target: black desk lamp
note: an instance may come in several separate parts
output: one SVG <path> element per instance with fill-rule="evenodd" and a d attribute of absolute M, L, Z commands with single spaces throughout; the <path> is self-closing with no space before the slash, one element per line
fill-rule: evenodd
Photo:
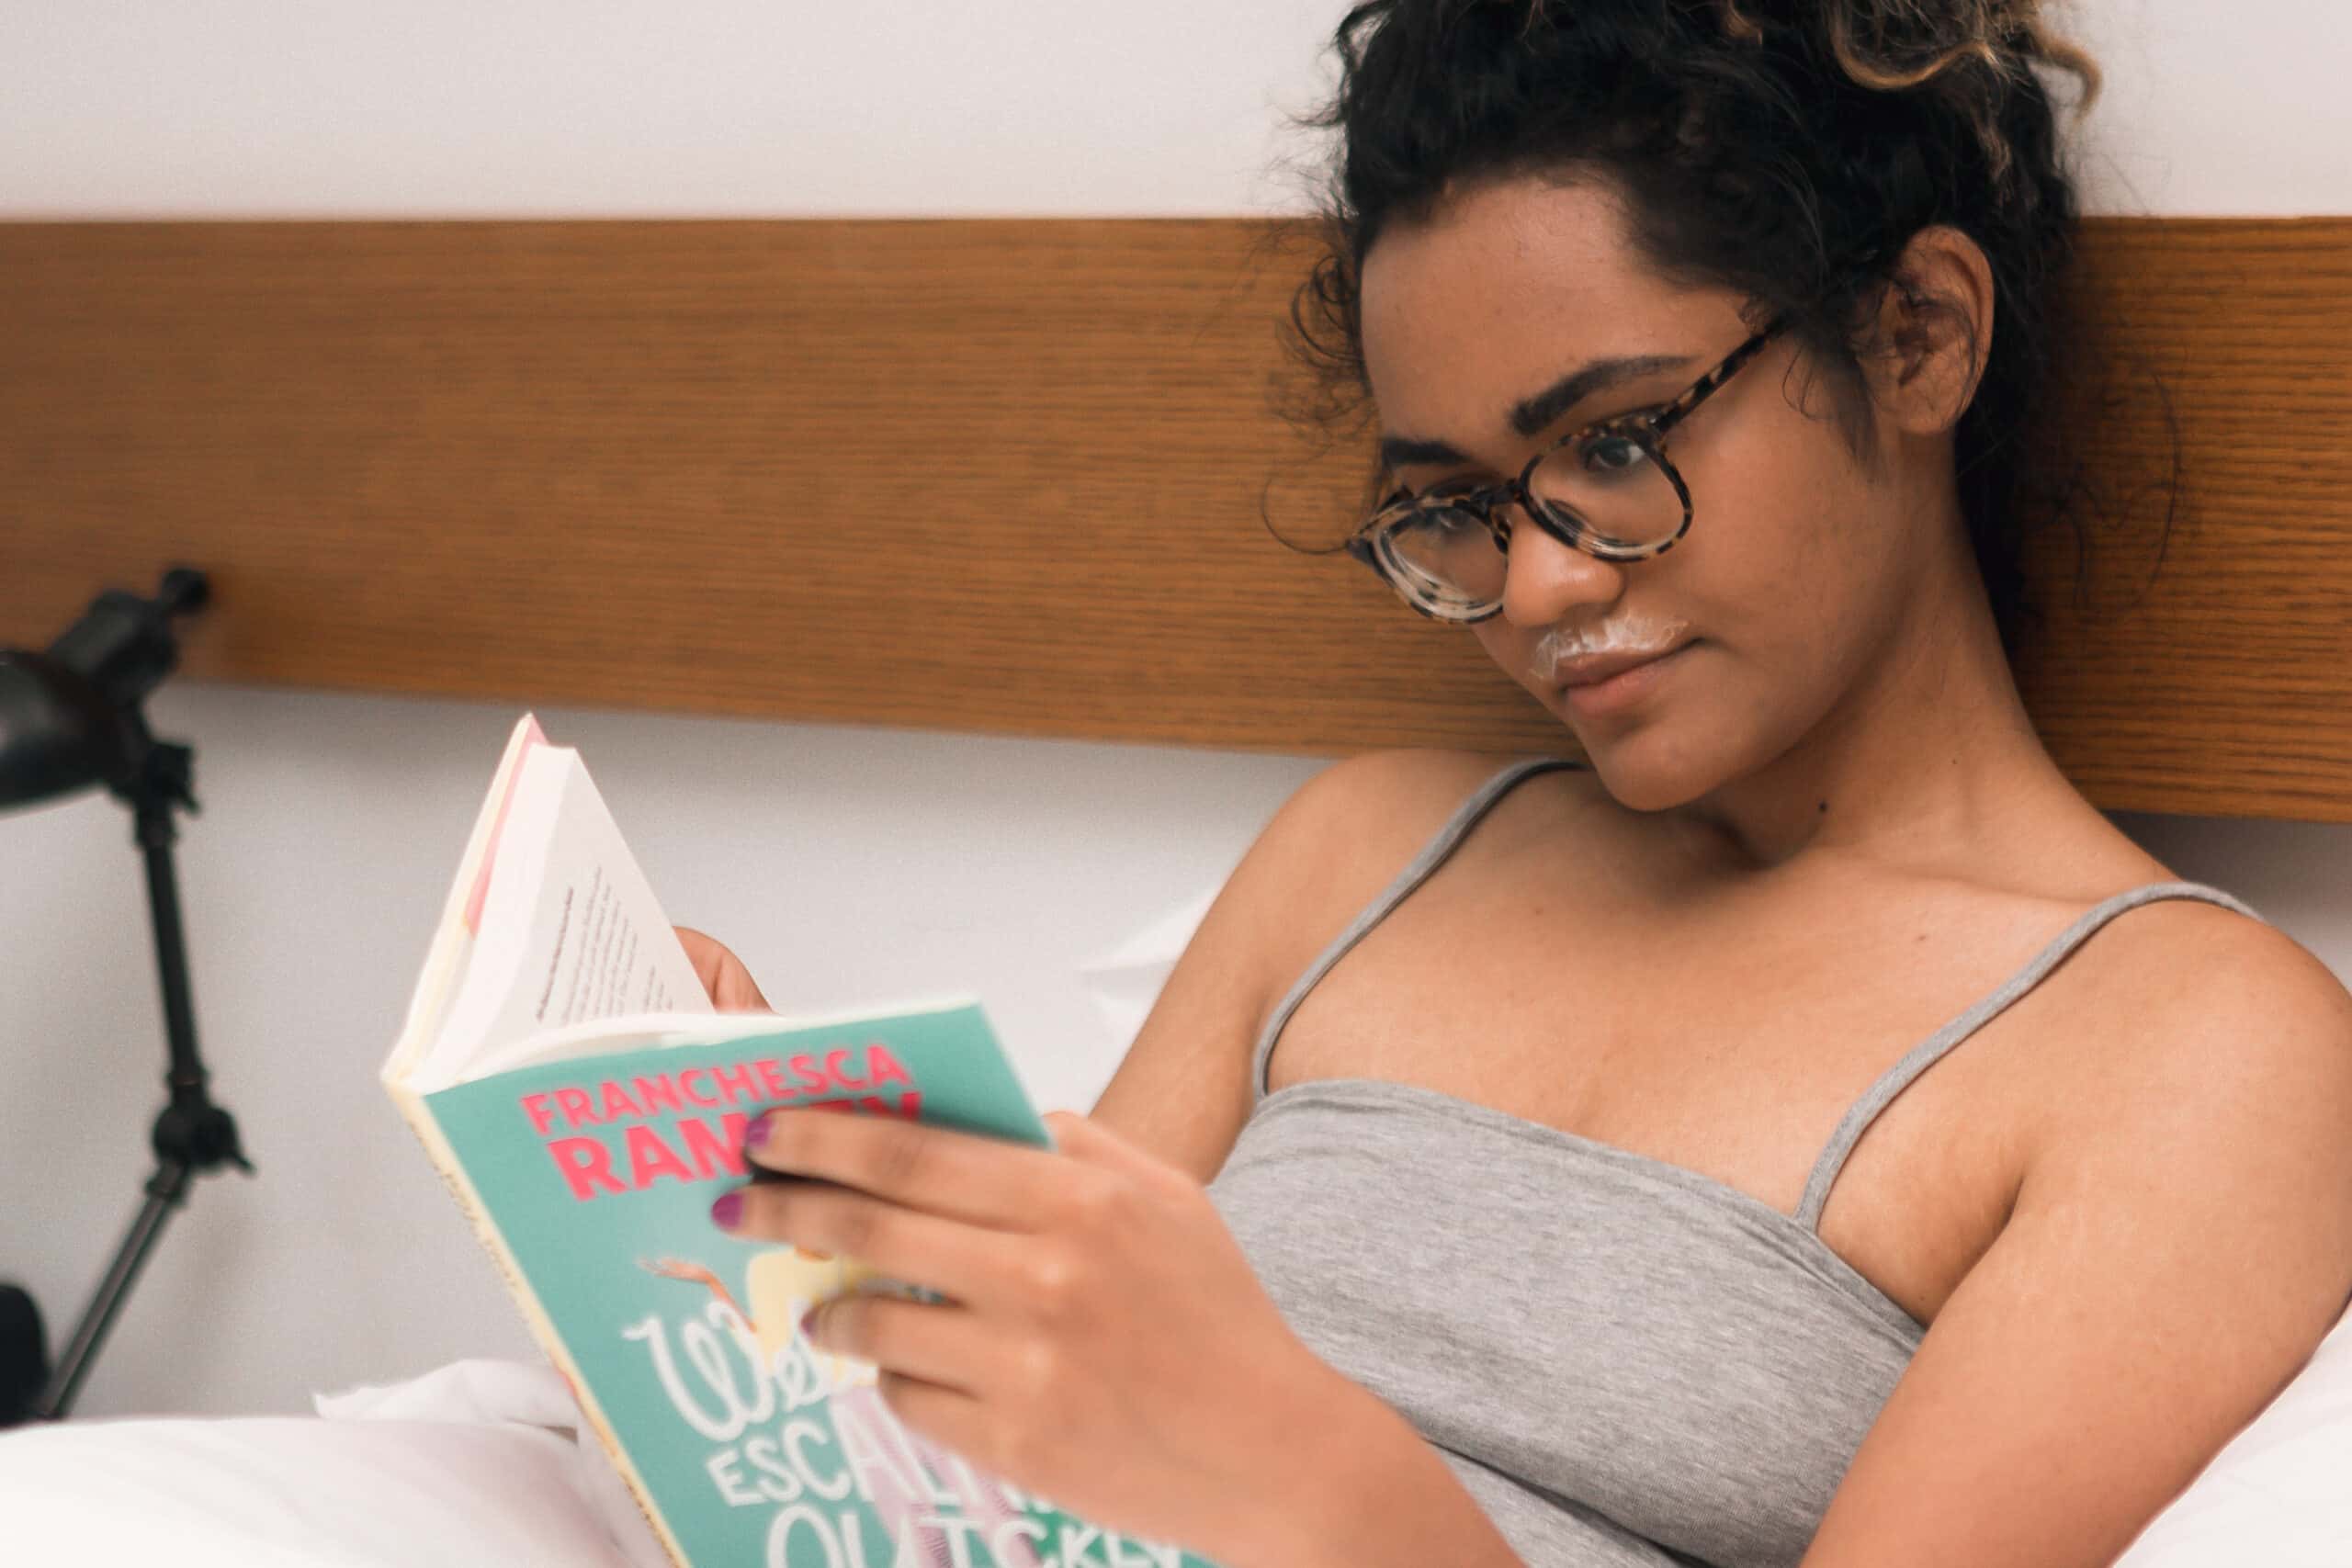
<path fill-rule="evenodd" d="M 100 784 L 131 807 L 145 860 L 168 1041 L 167 1102 L 152 1130 L 158 1168 L 145 1186 L 146 1200 L 53 1371 L 47 1364 L 39 1314 L 22 1289 L 0 1286 L 0 1427 L 65 1416 L 98 1348 L 169 1214 L 197 1176 L 228 1163 L 251 1172 L 229 1112 L 209 1101 L 195 1034 L 172 855 L 174 805 L 194 813 L 191 747 L 155 740 L 139 706 L 178 662 L 170 617 L 200 610 L 209 597 L 208 581 L 198 570 L 176 567 L 166 573 L 156 600 L 107 591 L 43 654 L 0 649 L 0 808 L 47 802 Z"/>

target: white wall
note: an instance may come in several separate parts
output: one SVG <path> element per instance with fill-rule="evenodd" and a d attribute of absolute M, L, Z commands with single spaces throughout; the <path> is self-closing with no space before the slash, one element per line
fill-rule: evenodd
<path fill-rule="evenodd" d="M 1320 43 L 1346 9 L 1343 0 L 893 0 L 887 4 L 617 0 L 0 0 L 0 217 L 1227 213 L 1295 209 L 1297 187 L 1271 166 L 1310 145 L 1278 134 L 1277 111 L 1309 107 L 1329 75 Z M 2352 126 L 2342 87 L 2352 55 L 2352 11 L 2329 0 L 2097 0 L 2075 28 L 2108 64 L 2111 89 L 2097 111 L 2089 195 L 2099 210 L 2245 216 L 2342 211 L 2352 185 Z"/>
<path fill-rule="evenodd" d="M 1141 7 L 1050 0 L 845 6 L 456 0 L 208 0 L 203 6 L 0 0 L 0 217 L 1212 213 L 1296 209 L 1277 112 L 1311 104 L 1340 0 L 1203 0 Z M 374 1083 L 463 836 L 514 711 L 505 706 L 176 684 L 152 705 L 158 732 L 197 744 L 201 815 L 185 824 L 181 867 L 199 1025 L 221 1100 L 240 1117 L 259 1177 L 210 1179 L 166 1232 L 82 1400 L 83 1413 L 304 1411 L 310 1390 L 406 1376 L 459 1356 L 533 1353 L 491 1271 Z M 987 994 L 1042 1105 L 1088 1106 L 1114 1065 L 1115 1046 L 1070 974 L 1119 934 L 1223 877 L 1274 808 L 1322 760 L 542 708 L 553 737 L 582 748 L 675 920 L 713 930 L 745 952 L 777 1004 L 819 1006 L 968 987 Z M 0 1269 L 37 1292 L 61 1339 L 138 1202 L 163 1055 L 142 887 L 124 812 L 102 795 L 0 821 Z M 2110 69 L 2089 187 L 2097 209 L 2240 215 L 2352 211 L 2344 14 L 2332 0 L 2122 0 L 2084 32 Z M 2226 886 L 2352 975 L 2352 835 L 2341 829 L 2127 816 L 2120 821 L 2185 875 Z"/>

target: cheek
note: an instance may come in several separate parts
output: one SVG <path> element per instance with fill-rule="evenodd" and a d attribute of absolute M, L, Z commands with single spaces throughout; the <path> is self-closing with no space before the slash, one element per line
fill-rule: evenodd
<path fill-rule="evenodd" d="M 1802 424 L 1777 453 L 1757 453 L 1711 517 L 1703 509 L 1695 520 L 1689 550 L 1673 553 L 1679 578 L 1659 600 L 1692 621 L 1698 632 L 1723 650 L 1714 666 L 1725 688 L 1715 694 L 1737 712 L 1786 714 L 1810 705 L 1812 694 L 1836 683 L 1883 615 L 1889 580 L 1891 535 L 1879 504 L 1851 466 L 1819 451 L 1815 443 L 1836 444 L 1836 432 Z"/>
<path fill-rule="evenodd" d="M 1704 491 L 1692 481 L 1696 504 L 1690 567 L 1741 620 L 1821 619 L 1847 602 L 1860 580 L 1871 576 L 1887 543 L 1878 498 L 1835 428 L 1783 408 L 1779 419 L 1758 420 L 1708 473 Z"/>
<path fill-rule="evenodd" d="M 1510 625 L 1506 617 L 1498 615 L 1472 626 L 1469 630 L 1487 657 L 1521 684 L 1536 689 L 1530 671 L 1528 656 L 1533 641 L 1532 635 L 1521 634 Z"/>

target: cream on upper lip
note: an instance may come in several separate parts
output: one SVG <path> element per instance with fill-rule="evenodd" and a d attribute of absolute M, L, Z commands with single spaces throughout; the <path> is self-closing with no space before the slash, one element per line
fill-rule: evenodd
<path fill-rule="evenodd" d="M 1531 665 L 1540 677 L 1554 684 L 1584 684 L 1673 650 L 1687 639 L 1688 623 L 1665 624 L 1624 622 L 1602 628 L 1599 635 L 1565 638 L 1548 631 L 1539 641 Z"/>

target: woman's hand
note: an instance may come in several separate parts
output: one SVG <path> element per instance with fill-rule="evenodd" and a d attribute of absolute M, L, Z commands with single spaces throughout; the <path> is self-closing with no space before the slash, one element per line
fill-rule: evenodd
<path fill-rule="evenodd" d="M 1078 1113 L 1059 1110 L 1044 1118 L 1058 1147 L 1047 1150 L 882 1115 L 792 1108 L 771 1111 L 752 1122 L 746 1153 L 753 1163 L 805 1180 L 760 1183 L 722 1196 L 713 1215 L 729 1232 L 846 1254 L 894 1279 L 939 1292 L 949 1300 L 930 1304 L 881 1294 L 844 1296 L 813 1310 L 803 1325 L 820 1348 L 875 1362 L 882 1401 L 909 1427 L 1096 1525 L 1235 1562 L 1266 1562 L 1304 1503 L 1279 1482 L 1340 1429 L 1361 1427 L 1373 1396 L 1315 1357 L 1285 1325 L 1199 1182 Z"/>
<path fill-rule="evenodd" d="M 684 949 L 714 1007 L 720 1012 L 741 1011 L 774 1012 L 742 963 L 729 948 L 703 932 L 681 926 L 673 926 L 673 932 Z"/>

